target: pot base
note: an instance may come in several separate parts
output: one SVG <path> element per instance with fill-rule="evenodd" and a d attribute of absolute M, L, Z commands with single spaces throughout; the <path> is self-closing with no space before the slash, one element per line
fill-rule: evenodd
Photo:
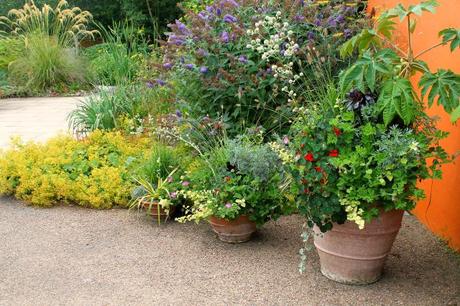
<path fill-rule="evenodd" d="M 248 219 L 246 216 L 241 216 L 234 220 L 228 220 L 222 219 L 215 217 L 211 217 L 209 221 L 213 230 L 217 235 L 219 239 L 224 242 L 233 244 L 246 242 L 250 240 L 253 234 L 256 230 L 256 224 Z"/>

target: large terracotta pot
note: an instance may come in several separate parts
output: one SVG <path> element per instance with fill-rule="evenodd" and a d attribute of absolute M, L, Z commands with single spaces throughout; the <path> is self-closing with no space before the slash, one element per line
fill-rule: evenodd
<path fill-rule="evenodd" d="M 353 222 L 348 221 L 344 224 L 340 225 L 336 224 L 331 231 L 322 234 L 316 226 L 314 241 L 316 247 L 320 258 L 321 270 L 322 274 L 328 278 L 338 282 L 349 284 L 369 284 L 378 281 L 382 275 L 384 264 L 400 228 L 403 215 L 403 211 L 399 210 L 394 210 L 387 212 L 382 212 L 379 217 L 367 224 L 363 230 L 360 230 L 357 225 Z"/>
<path fill-rule="evenodd" d="M 146 214 L 152 217 L 153 221 L 161 223 L 167 221 L 175 211 L 175 207 L 173 206 L 170 207 L 169 212 L 168 212 L 161 207 L 160 206 L 157 202 L 153 202 L 152 204 L 149 202 L 143 202 L 143 206 L 146 212 Z"/>
<path fill-rule="evenodd" d="M 234 220 L 227 220 L 219 218 L 212 216 L 209 221 L 213 230 L 218 236 L 219 240 L 229 243 L 240 243 L 245 242 L 251 239 L 252 234 L 256 231 L 256 226 L 255 222 L 251 221 L 248 217 L 243 215 Z"/>

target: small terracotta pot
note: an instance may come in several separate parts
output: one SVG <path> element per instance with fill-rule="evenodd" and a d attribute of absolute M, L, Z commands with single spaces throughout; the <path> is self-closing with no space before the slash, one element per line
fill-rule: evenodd
<path fill-rule="evenodd" d="M 314 228 L 315 233 L 314 242 L 320 258 L 321 270 L 322 274 L 330 279 L 341 283 L 361 285 L 368 284 L 378 281 L 381 277 L 386 259 L 391 250 L 392 246 L 401 226 L 403 211 L 399 210 L 394 210 L 387 212 L 382 212 L 379 217 L 366 224 L 364 229 L 360 230 L 354 222 L 347 221 L 346 223 L 341 225 L 335 224 L 331 230 L 325 233 L 321 233 L 318 227 Z"/>
<path fill-rule="evenodd" d="M 212 216 L 209 221 L 213 230 L 218 236 L 221 241 L 229 243 L 240 243 L 245 242 L 250 240 L 252 235 L 256 230 L 256 223 L 252 221 L 246 216 L 243 215 L 234 220 L 227 220 L 219 218 Z"/>
<path fill-rule="evenodd" d="M 167 221 L 174 212 L 175 210 L 175 206 L 171 206 L 169 210 L 169 212 L 167 212 L 162 208 L 159 206 L 158 202 L 153 202 L 152 204 L 149 202 L 143 202 L 143 206 L 145 210 L 147 215 L 151 216 L 154 221 L 159 222 L 157 221 L 163 222 Z"/>

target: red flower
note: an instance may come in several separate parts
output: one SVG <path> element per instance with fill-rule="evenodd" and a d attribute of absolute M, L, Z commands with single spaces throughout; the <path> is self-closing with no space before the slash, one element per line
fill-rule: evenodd
<path fill-rule="evenodd" d="M 308 161 L 312 162 L 314 161 L 314 157 L 312 153 L 310 152 L 308 152 L 304 157 L 305 160 Z"/>
<path fill-rule="evenodd" d="M 341 130 L 335 127 L 333 127 L 333 130 L 336 136 L 340 136 L 342 132 L 341 131 Z"/>
<path fill-rule="evenodd" d="M 329 156 L 332 157 L 338 157 L 339 155 L 339 151 L 337 149 L 333 149 L 335 150 L 331 150 L 329 153 Z"/>
<path fill-rule="evenodd" d="M 301 181 L 302 184 L 305 185 L 309 182 L 304 178 L 302 178 Z"/>
<path fill-rule="evenodd" d="M 315 170 L 318 172 L 322 172 L 323 170 L 321 167 L 317 166 L 316 165 Z"/>
<path fill-rule="evenodd" d="M 307 188 L 306 188 L 302 191 L 306 194 L 310 194 L 310 190 Z"/>

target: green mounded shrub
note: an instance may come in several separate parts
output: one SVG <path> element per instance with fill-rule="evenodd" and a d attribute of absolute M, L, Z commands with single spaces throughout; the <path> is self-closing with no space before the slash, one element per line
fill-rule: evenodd
<path fill-rule="evenodd" d="M 65 48 L 60 45 L 55 38 L 40 34 L 34 34 L 27 37 L 24 52 L 14 61 L 10 63 L 8 71 L 10 84 L 17 86 L 20 91 L 27 93 L 40 93 L 61 86 L 70 86 L 76 83 L 83 84 L 86 82 L 86 68 L 85 64 L 80 57 L 71 50 Z"/>
<path fill-rule="evenodd" d="M 45 144 L 30 143 L 24 144 L 16 141 L 12 149 L 0 153 L 0 194 L 13 195 L 17 198 L 38 206 L 52 206 L 60 202 L 73 203 L 81 206 L 101 209 L 110 208 L 115 205 L 126 207 L 130 199 L 130 194 L 134 186 L 133 177 L 139 169 L 139 165 L 149 154 L 151 147 L 155 145 L 149 139 L 136 137 L 125 137 L 116 132 L 106 133 L 97 130 L 81 142 L 68 136 L 61 136 L 51 139 Z"/>

